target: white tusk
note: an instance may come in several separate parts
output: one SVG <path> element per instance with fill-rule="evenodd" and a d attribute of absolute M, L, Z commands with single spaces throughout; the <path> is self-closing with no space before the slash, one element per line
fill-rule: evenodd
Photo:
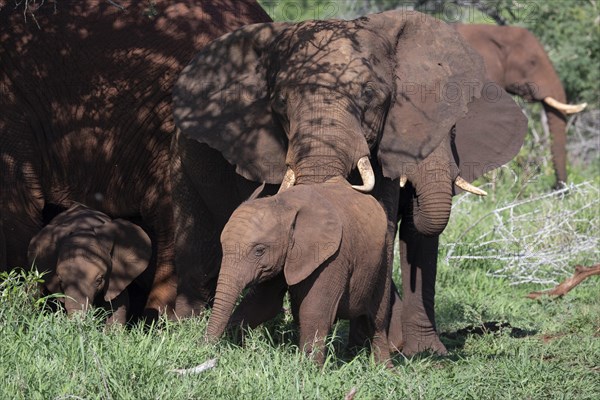
<path fill-rule="evenodd" d="M 456 186 L 468 192 L 481 196 L 486 196 L 487 192 L 481 189 L 476 187 L 469 183 L 461 177 L 459 175 L 454 182 Z"/>
<path fill-rule="evenodd" d="M 278 193 L 280 193 L 284 191 L 293 186 L 294 186 L 296 178 L 294 172 L 289 166 L 282 181 L 279 191 L 278 189 Z"/>
<path fill-rule="evenodd" d="M 407 176 L 406 175 L 402 175 L 400 178 L 400 188 L 404 188 L 408 180 Z"/>
<path fill-rule="evenodd" d="M 352 185 L 352 188 L 358 191 L 365 193 L 372 191 L 375 185 L 375 176 L 371 165 L 368 156 L 363 156 L 358 160 L 357 165 L 362 181 L 363 181 L 363 185 Z"/>
<path fill-rule="evenodd" d="M 586 108 L 587 104 L 588 103 L 584 103 L 576 105 L 571 105 L 562 103 L 555 99 L 551 97 L 545 97 L 543 101 L 550 106 L 556 109 L 565 113 L 570 114 L 581 112 L 582 110 Z"/>

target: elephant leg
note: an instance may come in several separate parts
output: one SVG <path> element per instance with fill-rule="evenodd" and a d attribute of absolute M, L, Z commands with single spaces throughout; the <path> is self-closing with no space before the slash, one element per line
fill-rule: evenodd
<path fill-rule="evenodd" d="M 390 357 L 390 344 L 388 334 L 391 312 L 390 314 L 391 305 L 391 301 L 390 297 L 392 288 L 392 270 L 385 265 L 385 268 L 380 271 L 386 275 L 379 278 L 382 285 L 379 286 L 381 295 L 377 306 L 372 316 L 373 320 L 374 332 L 371 343 L 371 350 L 376 362 L 384 364 L 389 368 L 393 367 Z"/>
<path fill-rule="evenodd" d="M 150 263 L 153 264 L 149 267 L 155 271 L 152 285 L 148 297 L 144 313 L 146 318 L 151 320 L 155 319 L 161 314 L 166 313 L 169 318 L 174 318 L 177 292 L 177 277 L 175 272 L 174 257 L 174 238 L 172 209 L 169 198 L 156 198 L 153 195 L 154 200 L 147 203 L 141 210 L 142 218 L 148 223 L 149 227 L 152 231 L 154 240 L 152 244 L 154 256 Z M 162 193 L 169 193 L 165 191 Z"/>
<path fill-rule="evenodd" d="M 201 314 L 214 295 L 220 266 L 221 253 L 218 227 L 199 191 L 206 182 L 216 178 L 206 176 L 217 172 L 206 168 L 211 163 L 204 159 L 205 149 L 198 143 L 192 140 L 188 140 L 178 134 L 174 138 L 172 144 L 172 152 L 174 156 L 171 167 L 171 177 L 173 188 L 173 203 L 175 226 L 175 263 L 177 275 L 177 290 L 176 311 L 177 317 L 185 317 Z"/>
<path fill-rule="evenodd" d="M 387 335 L 389 343 L 389 349 L 391 353 L 400 352 L 404 343 L 402 329 L 402 301 L 395 285 L 392 282 L 391 295 L 391 310 L 390 321 Z"/>
<path fill-rule="evenodd" d="M 282 274 L 268 281 L 260 283 L 253 287 L 244 297 L 230 318 L 229 327 L 247 327 L 254 328 L 265 322 L 274 318 L 282 311 L 283 301 L 287 288 L 284 277 Z"/>
<path fill-rule="evenodd" d="M 299 347 L 311 356 L 318 365 L 323 365 L 325 358 L 325 340 L 335 320 L 340 302 L 348 281 L 348 271 L 341 266 L 330 264 L 325 268 L 320 267 L 307 279 L 289 288 L 290 296 L 296 322 L 299 326 Z"/>
<path fill-rule="evenodd" d="M 176 234 L 175 247 L 175 263 L 177 271 L 177 290 L 176 313 L 178 317 L 185 317 L 201 314 L 214 296 L 220 267 L 221 252 L 219 240 L 219 233 L 208 209 L 191 184 L 185 184 L 183 179 L 174 189 L 176 198 L 175 207 Z"/>
<path fill-rule="evenodd" d="M 386 214 L 387 219 L 386 250 L 386 266 L 389 276 L 389 284 L 391 287 L 391 293 L 389 297 L 390 305 L 388 309 L 391 313 L 387 335 L 389 342 L 390 351 L 397 351 L 402 342 L 401 315 L 401 303 L 395 283 L 393 281 L 392 276 L 394 261 L 394 243 L 398 227 L 398 217 L 400 190 L 399 179 L 391 180 L 382 176 L 379 170 L 380 166 L 374 166 L 379 174 L 376 180 L 376 185 L 372 195 L 378 199 Z M 374 332 L 374 327 L 367 322 L 365 318 L 358 318 L 350 321 L 349 344 L 350 348 L 364 346 L 367 340 L 373 336 Z"/>
<path fill-rule="evenodd" d="M 441 355 L 447 354 L 447 350 L 440 340 L 436 330 L 434 311 L 434 304 L 438 246 L 439 236 L 428 237 L 421 234 L 415 228 L 410 216 L 406 216 L 401 222 L 400 233 L 400 243 L 401 265 L 403 295 L 401 312 L 402 320 L 402 337 L 404 341 L 402 351 L 404 355 L 409 356 L 428 350 Z"/>
<path fill-rule="evenodd" d="M 390 296 L 390 306 L 388 310 L 390 314 L 389 318 L 389 322 L 386 335 L 388 340 L 389 348 L 389 352 L 393 353 L 401 351 L 403 344 L 402 319 L 402 301 L 395 284 L 391 281 Z M 352 350 L 363 347 L 367 344 L 367 340 L 375 335 L 375 328 L 371 322 L 365 316 L 353 319 L 350 322 L 348 348 Z"/>

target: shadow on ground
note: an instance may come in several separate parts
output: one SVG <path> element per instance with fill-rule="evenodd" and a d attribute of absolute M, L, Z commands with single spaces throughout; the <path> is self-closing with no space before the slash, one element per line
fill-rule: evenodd
<path fill-rule="evenodd" d="M 449 351 L 461 349 L 464 347 L 466 340 L 469 335 L 482 335 L 499 332 L 509 331 L 509 336 L 513 338 L 522 338 L 535 335 L 539 332 L 535 330 L 527 330 L 515 327 L 506 322 L 490 321 L 477 325 L 470 325 L 453 332 L 447 332 L 439 334 L 441 339 Z"/>

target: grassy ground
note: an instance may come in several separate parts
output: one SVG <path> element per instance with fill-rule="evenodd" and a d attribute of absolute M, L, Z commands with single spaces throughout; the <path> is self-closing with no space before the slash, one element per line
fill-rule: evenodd
<path fill-rule="evenodd" d="M 187 320 L 180 323 L 164 322 L 154 328 L 105 329 L 91 317 L 70 320 L 59 314 L 44 314 L 3 303 L 0 315 L 0 334 L 3 340 L 0 355 L 0 397 L 4 399 L 65 399 L 69 398 L 156 399 L 342 399 L 354 386 L 357 390 L 356 399 L 448 398 L 490 398 L 539 399 L 543 398 L 600 399 L 600 305 L 597 282 L 590 281 L 580 286 L 563 299 L 534 301 L 524 298 L 525 294 L 540 285 L 510 286 L 508 281 L 491 277 L 479 269 L 457 270 L 442 265 L 438 290 L 438 318 L 444 341 L 450 349 L 450 357 L 441 358 L 425 355 L 408 360 L 398 355 L 394 360 L 395 367 L 391 372 L 373 364 L 366 353 L 352 360 L 342 352 L 341 336 L 335 336 L 331 342 L 332 354 L 322 372 L 292 344 L 289 321 L 286 317 L 270 326 L 253 332 L 242 349 L 224 340 L 216 346 L 203 345 L 202 337 L 206 324 L 206 319 Z M 191 367 L 214 357 L 219 358 L 217 367 L 197 376 L 179 376 L 169 371 L 175 368 Z M 487 331 L 467 333 L 465 327 L 487 325 Z M 500 330 L 490 324 L 493 321 L 505 324 Z M 337 333 L 346 330 L 342 324 Z"/>
<path fill-rule="evenodd" d="M 599 277 L 593 277 L 561 299 L 530 300 L 524 297 L 528 292 L 547 288 L 571 274 L 574 263 L 598 263 L 599 220 L 598 189 L 600 182 L 597 167 L 570 171 L 574 182 L 567 194 L 549 195 L 546 170 L 537 171 L 537 179 L 527 179 L 523 169 L 527 162 L 521 157 L 509 167 L 510 172 L 482 184 L 494 194 L 482 201 L 470 195 L 456 197 L 452 220 L 442 239 L 437 294 L 438 327 L 451 355 L 441 358 L 425 354 L 409 360 L 395 355 L 393 371 L 374 364 L 366 352 L 353 359 L 343 351 L 347 324 L 339 323 L 331 339 L 329 357 L 321 371 L 297 349 L 289 315 L 251 332 L 243 348 L 225 340 L 213 346 L 202 343 L 207 317 L 179 322 L 162 321 L 154 327 L 105 328 L 92 316 L 70 319 L 59 313 L 40 312 L 41 302 L 35 299 L 36 276 L 28 274 L 24 280 L 13 273 L 0 284 L 0 399 L 341 399 L 355 387 L 355 399 L 563 399 L 600 399 L 600 302 Z M 218 366 L 199 375 L 179 376 L 170 370 L 191 367 L 216 357 Z M 579 238 L 591 245 L 581 245 Z"/>

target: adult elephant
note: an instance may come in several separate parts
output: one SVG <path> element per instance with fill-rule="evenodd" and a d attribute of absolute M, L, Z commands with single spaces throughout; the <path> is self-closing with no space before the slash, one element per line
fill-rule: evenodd
<path fill-rule="evenodd" d="M 174 127 L 171 105 L 171 92 L 174 81 L 183 68 L 208 41 L 246 24 L 269 21 L 269 17 L 255 1 L 224 0 L 217 3 L 210 1 L 88 1 L 75 2 L 22 2 L 17 6 L 0 6 L 0 172 L 0 269 L 26 265 L 29 240 L 43 227 L 44 211 L 51 207 L 68 208 L 76 201 L 114 217 L 140 217 L 151 232 L 156 273 L 147 308 L 156 311 L 173 310 L 176 294 L 173 257 L 174 235 L 169 174 L 170 144 Z"/>
<path fill-rule="evenodd" d="M 523 28 L 511 26 L 475 25 L 455 25 L 457 30 L 471 46 L 477 50 L 483 57 L 489 77 L 504 88 L 510 93 L 523 97 L 525 100 L 542 102 L 547 116 L 549 128 L 552 138 L 551 150 L 558 187 L 567 182 L 566 129 L 566 115 L 582 111 L 587 104 L 572 105 L 566 104 L 566 97 L 564 89 L 556 72 L 542 45 L 532 33 Z"/>
<path fill-rule="evenodd" d="M 438 239 L 449 218 L 452 196 L 462 188 L 478 191 L 467 182 L 513 158 L 522 144 L 527 122 L 517 106 L 499 86 L 485 81 L 483 61 L 451 27 L 433 18 L 414 12 L 391 11 L 348 21 L 310 21 L 298 24 L 272 23 L 251 25 L 224 36 L 207 46 L 184 70 L 174 89 L 174 112 L 179 131 L 174 140 L 173 180 L 176 227 L 176 262 L 180 276 L 177 312 L 183 314 L 201 311 L 214 292 L 220 259 L 218 237 L 232 210 L 261 182 L 276 185 L 283 181 L 282 190 L 292 185 L 322 182 L 337 174 L 354 180 L 356 190 L 371 191 L 385 209 L 388 222 L 387 263 L 393 263 L 393 243 L 401 210 L 403 301 L 395 309 L 401 313 L 402 330 L 396 343 L 409 355 L 428 348 L 441 353 L 446 352 L 436 333 L 433 309 Z"/>

